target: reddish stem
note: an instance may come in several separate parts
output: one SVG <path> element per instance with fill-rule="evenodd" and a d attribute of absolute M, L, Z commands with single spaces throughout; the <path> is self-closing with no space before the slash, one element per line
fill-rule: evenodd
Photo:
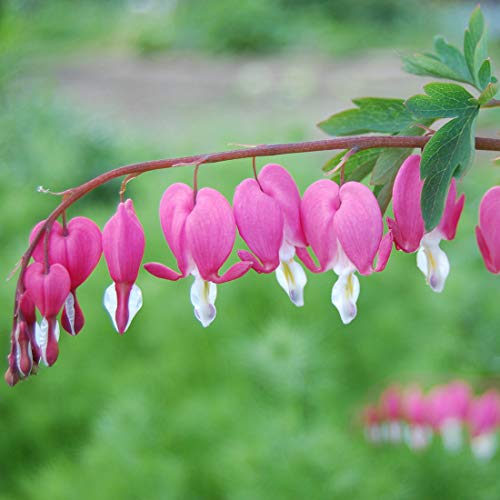
<path fill-rule="evenodd" d="M 238 159 L 322 151 L 357 148 L 360 150 L 383 147 L 396 148 L 423 148 L 430 138 L 423 136 L 352 136 L 322 140 L 282 144 L 259 145 L 248 149 L 240 149 L 210 154 L 203 154 L 185 157 L 155 160 L 122 166 L 104 173 L 75 188 L 71 188 L 63 192 L 63 200 L 50 214 L 33 239 L 21 260 L 21 267 L 16 289 L 15 297 L 14 320 L 18 315 L 18 298 L 23 289 L 24 274 L 34 249 L 40 240 L 43 234 L 63 212 L 81 198 L 91 191 L 115 178 L 178 166 L 206 163 L 216 163 Z M 475 141 L 475 146 L 477 150 L 500 151 L 500 139 L 477 137 Z"/>

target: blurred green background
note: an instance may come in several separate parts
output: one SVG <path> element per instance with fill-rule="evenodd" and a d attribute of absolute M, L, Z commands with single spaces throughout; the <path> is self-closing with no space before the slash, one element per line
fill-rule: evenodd
<path fill-rule="evenodd" d="M 455 455 L 445 453 L 437 441 L 427 450 L 416 454 L 402 446 L 371 447 L 356 422 L 357 411 L 391 382 L 419 382 L 426 388 L 461 376 L 479 389 L 500 385 L 499 278 L 486 273 L 473 234 L 479 200 L 488 187 L 500 181 L 500 172 L 492 167 L 490 154 L 478 154 L 475 167 L 462 186 L 468 197 L 456 241 L 443 244 L 453 266 L 444 294 L 433 295 L 415 265 L 415 256 L 394 252 L 386 272 L 361 279 L 358 318 L 345 328 L 329 300 L 334 273 L 309 276 L 305 308 L 295 309 L 271 276 L 248 276 L 219 287 L 217 320 L 205 331 L 194 318 L 189 300 L 190 279 L 175 284 L 157 280 L 141 271 L 138 282 L 144 292 L 144 306 L 128 332 L 121 338 L 114 332 L 100 299 L 110 281 L 103 260 L 78 295 L 88 321 L 78 338 L 61 335 L 59 362 L 14 388 L 0 386 L 0 499 L 351 499 L 500 499 L 499 454 L 489 463 L 476 462 L 467 448 Z M 323 137 L 313 123 L 349 105 L 349 98 L 370 95 L 405 97 L 420 90 L 424 80 L 401 74 L 397 51 L 429 49 L 432 35 L 440 31 L 457 44 L 475 2 L 304 0 L 198 0 L 72 1 L 0 0 L 0 276 L 7 276 L 26 246 L 30 228 L 53 208 L 57 199 L 34 192 L 37 185 L 60 191 L 116 166 L 143 160 L 228 149 L 230 143 L 289 142 Z M 191 182 L 191 169 L 149 173 L 128 185 L 147 235 L 146 259 L 174 263 L 161 233 L 156 209 L 163 190 L 174 181 Z M 200 168 L 200 184 L 216 187 L 231 199 L 235 185 L 251 173 L 249 160 Z M 97 191 L 72 209 L 69 216 L 80 214 L 94 218 L 102 228 L 118 201 L 116 182 Z M 302 191 L 321 175 L 320 168 L 329 154 L 310 154 L 278 158 L 293 173 Z M 2 352 L 8 353 L 14 280 L 0 286 Z M 499 61 L 500 5 L 492 2 L 482 5 L 490 26 L 494 57 Z M 487 110 L 479 126 L 483 134 L 498 134 L 500 114 Z"/>

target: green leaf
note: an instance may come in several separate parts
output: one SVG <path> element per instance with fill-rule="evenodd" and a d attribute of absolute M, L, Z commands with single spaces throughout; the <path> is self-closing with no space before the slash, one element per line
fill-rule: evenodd
<path fill-rule="evenodd" d="M 475 84 L 480 90 L 484 90 L 489 81 L 487 82 L 482 78 L 480 82 L 479 73 L 480 69 L 487 58 L 487 34 L 483 15 L 479 5 L 473 12 L 469 21 L 469 26 L 464 35 L 464 53 L 466 62 Z"/>
<path fill-rule="evenodd" d="M 359 98 L 352 101 L 358 108 L 344 111 L 335 114 L 318 124 L 319 128 L 330 135 L 338 136 L 362 134 L 371 132 L 384 133 L 396 133 L 411 124 L 412 118 L 402 99 L 376 98 Z"/>
<path fill-rule="evenodd" d="M 344 166 L 344 181 L 361 181 L 371 172 L 383 148 L 373 148 L 360 151 L 350 156 L 347 160 Z M 336 155 L 323 166 L 323 171 L 328 171 L 334 169 L 344 157 L 349 150 L 345 150 Z M 332 175 L 331 179 L 337 182 L 340 182 L 340 169 Z"/>
<path fill-rule="evenodd" d="M 423 87 L 427 95 L 420 94 L 412 97 L 406 101 L 406 105 L 413 115 L 419 119 L 434 118 L 432 119 L 455 117 L 463 114 L 477 108 L 477 103 L 474 102 L 474 97 L 460 85 L 449 83 L 431 83 Z"/>
<path fill-rule="evenodd" d="M 429 231 L 436 227 L 440 221 L 444 208 L 446 198 L 452 177 L 463 175 L 470 165 L 474 154 L 474 136 L 475 124 L 479 108 L 474 108 L 448 122 L 435 133 L 424 149 L 421 164 L 421 175 L 424 180 L 421 203 L 426 230 Z"/>
<path fill-rule="evenodd" d="M 377 186 L 375 187 L 374 192 L 375 195 L 383 216 L 386 211 L 392 198 L 393 187 L 396 174 L 395 176 L 387 183 L 383 185 Z"/>
<path fill-rule="evenodd" d="M 471 77 L 465 78 L 461 74 L 457 73 L 451 68 L 444 63 L 437 57 L 431 54 L 414 54 L 414 55 L 402 57 L 403 63 L 403 70 L 409 73 L 421 76 L 430 76 L 439 78 L 459 81 L 465 83 L 473 83 L 472 78 Z"/>
<path fill-rule="evenodd" d="M 496 95 L 498 91 L 498 87 L 499 87 L 497 83 L 489 83 L 478 98 L 477 100 L 481 106 L 482 105 L 483 105 L 489 101 Z"/>
<path fill-rule="evenodd" d="M 482 63 L 482 64 L 478 72 L 478 82 L 480 86 L 480 88 L 485 89 L 492 80 L 491 63 L 489 58 Z"/>
<path fill-rule="evenodd" d="M 471 74 L 464 56 L 459 49 L 450 44 L 441 36 L 436 36 L 434 40 L 434 48 L 439 58 L 447 67 L 451 69 L 456 76 L 456 80 L 464 82 L 473 82 Z"/>
<path fill-rule="evenodd" d="M 380 155 L 372 172 L 370 180 L 370 184 L 375 185 L 383 185 L 391 181 L 391 180 L 395 175 L 406 158 L 412 153 L 413 149 L 409 148 L 386 148 Z"/>

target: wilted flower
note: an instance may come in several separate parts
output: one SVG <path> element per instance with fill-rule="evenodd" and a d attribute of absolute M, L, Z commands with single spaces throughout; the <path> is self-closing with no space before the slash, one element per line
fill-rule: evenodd
<path fill-rule="evenodd" d="M 480 203 L 479 214 L 479 224 L 476 228 L 476 234 L 478 245 L 484 260 L 486 266 L 489 271 L 496 274 L 500 272 L 500 186 L 495 186 L 486 192 Z"/>
<path fill-rule="evenodd" d="M 191 300 L 196 318 L 206 327 L 213 321 L 216 315 L 215 301 L 217 292 L 216 285 L 238 278 L 247 272 L 251 266 L 252 262 L 239 262 L 230 267 L 221 277 L 219 270 L 231 253 L 235 240 L 236 226 L 231 206 L 222 194 L 211 188 L 203 188 L 195 195 L 191 187 L 182 183 L 176 183 L 169 187 L 164 193 L 160 203 L 160 221 L 166 241 L 176 258 L 181 273 L 175 271 L 160 263 L 153 262 L 145 264 L 145 269 L 158 278 L 175 281 L 190 274 L 195 278 L 191 290 Z"/>
<path fill-rule="evenodd" d="M 76 289 L 87 279 L 98 264 L 102 252 L 101 241 L 101 233 L 99 227 L 91 220 L 85 217 L 75 217 L 69 221 L 65 227 L 55 221 L 51 228 L 48 243 L 48 259 L 50 264 L 58 263 L 65 267 L 71 277 L 71 290 L 66 300 L 61 320 L 63 328 L 72 335 L 79 333 L 84 326 L 84 317 L 76 296 Z M 34 250 L 33 256 L 36 262 L 44 262 L 44 242 L 43 237 Z M 40 221 L 31 232 L 30 240 L 34 239 L 44 221 Z"/>
<path fill-rule="evenodd" d="M 331 299 L 340 314 L 342 321 L 346 324 L 353 320 L 357 312 L 356 303 L 360 290 L 359 280 L 354 273 L 358 271 L 361 275 L 368 275 L 375 271 L 380 271 L 384 269 L 389 258 L 392 246 L 392 236 L 390 232 L 383 237 L 383 221 L 377 201 L 371 190 L 359 182 L 348 182 L 341 187 L 331 180 L 320 180 L 310 185 L 303 197 L 301 207 L 302 222 L 307 241 L 316 255 L 319 262 L 319 267 L 314 263 L 305 248 L 297 248 L 297 255 L 312 272 L 322 272 L 332 269 L 339 277 L 332 290 Z M 379 254 L 377 266 L 372 266 L 377 253 Z"/>
<path fill-rule="evenodd" d="M 452 240 L 455 236 L 458 223 L 464 204 L 465 198 L 463 194 L 457 201 L 456 180 L 452 180 L 442 218 L 438 226 L 430 232 L 425 232 L 424 223 L 421 210 L 421 197 L 423 182 L 420 178 L 420 155 L 411 155 L 403 163 L 396 177 L 393 190 L 393 208 L 395 220 L 388 218 L 387 222 L 392 232 L 397 249 L 410 253 L 417 251 L 417 263 L 418 267 L 426 277 L 427 282 L 434 291 L 439 292 L 443 290 L 450 268 L 448 258 L 438 245 L 442 239 Z"/>
<path fill-rule="evenodd" d="M 246 179 L 237 186 L 233 200 L 235 220 L 240 234 L 253 253 L 241 250 L 237 252 L 242 261 L 250 261 L 254 270 L 261 274 L 276 271 L 277 280 L 295 305 L 303 306 L 303 289 L 307 281 L 304 270 L 294 259 L 297 247 L 305 247 L 306 243 L 300 220 L 300 194 L 292 177 L 282 166 L 275 164 L 268 164 L 259 172 L 258 179 Z"/>
<path fill-rule="evenodd" d="M 143 228 L 135 213 L 132 200 L 128 199 L 124 202 L 120 202 L 116 212 L 105 225 L 102 234 L 102 247 L 110 275 L 114 282 L 106 289 L 104 297 L 104 304 L 111 317 L 115 329 L 121 334 L 127 330 L 132 320 L 142 306 L 142 293 L 136 282 L 142 259 L 144 254 L 145 240 Z"/>

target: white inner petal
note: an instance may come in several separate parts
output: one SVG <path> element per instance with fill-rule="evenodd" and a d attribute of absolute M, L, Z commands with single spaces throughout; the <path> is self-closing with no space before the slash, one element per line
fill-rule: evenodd
<path fill-rule="evenodd" d="M 417 253 L 417 266 L 425 276 L 427 282 L 433 291 L 438 292 L 442 292 L 450 269 L 449 261 L 445 252 L 439 246 L 442 236 L 441 232 L 437 229 L 435 229 L 424 236 L 421 241 L 419 249 Z"/>
<path fill-rule="evenodd" d="M 127 325 L 125 331 L 128 329 L 133 319 L 141 308 L 143 304 L 142 291 L 135 283 L 132 287 L 129 297 L 128 304 L 128 313 L 129 313 Z M 105 291 L 103 302 L 105 308 L 108 312 L 113 323 L 114 328 L 119 331 L 116 321 L 117 301 L 117 295 L 115 285 L 113 282 Z"/>
<path fill-rule="evenodd" d="M 458 419 L 454 418 L 448 418 L 440 425 L 440 431 L 444 448 L 449 451 L 454 452 L 459 451 L 462 446 L 463 442 L 463 435 L 462 424 Z"/>
<path fill-rule="evenodd" d="M 428 446 L 432 437 L 432 431 L 427 426 L 417 425 L 412 425 L 409 429 L 409 439 L 408 444 L 410 448 L 416 450 L 420 450 Z"/>
<path fill-rule="evenodd" d="M 344 324 L 348 324 L 356 317 L 357 311 L 356 303 L 359 296 L 360 290 L 359 281 L 353 270 L 349 272 L 341 274 L 332 289 L 331 298 L 332 303 L 337 309 Z"/>
<path fill-rule="evenodd" d="M 215 301 L 217 294 L 217 288 L 215 283 L 203 280 L 197 270 L 192 273 L 195 279 L 192 285 L 190 295 L 191 301 L 194 307 L 194 312 L 195 316 L 205 328 L 215 319 L 216 315 Z"/>
<path fill-rule="evenodd" d="M 332 304 L 336 307 L 339 312 L 342 322 L 346 324 L 350 323 L 355 317 L 357 313 L 356 303 L 359 296 L 360 290 L 359 280 L 354 273 L 356 269 L 354 265 L 349 259 L 338 241 L 337 251 L 333 267 L 334 271 L 339 277 L 332 289 L 331 298 Z"/>
<path fill-rule="evenodd" d="M 288 295 L 293 304 L 299 307 L 304 306 L 304 288 L 307 282 L 307 277 L 302 267 L 292 258 L 285 261 L 280 261 L 280 265 L 276 270 L 276 277 L 279 284 Z"/>
<path fill-rule="evenodd" d="M 35 326 L 35 338 L 36 342 L 40 349 L 42 359 L 47 366 L 49 366 L 47 362 L 46 355 L 48 340 L 49 323 L 46 318 L 42 318 L 40 324 L 36 323 Z M 56 320 L 54 333 L 57 342 L 59 341 L 60 335 L 59 323 Z"/>
<path fill-rule="evenodd" d="M 472 451 L 476 458 L 483 460 L 490 460 L 496 452 L 497 446 L 497 437 L 495 432 L 485 434 L 481 434 L 471 439 L 471 445 Z"/>
<path fill-rule="evenodd" d="M 75 324 L 74 326 L 75 320 L 75 300 L 74 295 L 70 292 L 65 302 L 65 307 L 66 315 L 70 324 L 71 332 L 72 335 L 75 335 Z"/>

